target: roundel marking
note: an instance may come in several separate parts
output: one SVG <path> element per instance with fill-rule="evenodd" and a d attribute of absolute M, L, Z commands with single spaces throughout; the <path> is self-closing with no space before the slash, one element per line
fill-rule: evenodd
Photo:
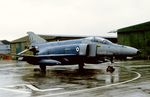
<path fill-rule="evenodd" d="M 79 47 L 76 47 L 76 51 L 79 52 L 80 48 L 79 50 Z"/>

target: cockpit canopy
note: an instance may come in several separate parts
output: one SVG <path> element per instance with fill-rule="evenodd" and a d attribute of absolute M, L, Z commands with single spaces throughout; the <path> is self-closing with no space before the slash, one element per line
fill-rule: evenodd
<path fill-rule="evenodd" d="M 89 38 L 85 38 L 87 39 L 91 41 L 91 42 L 95 42 L 108 45 L 109 44 L 114 44 L 112 42 L 108 40 L 101 37 L 87 37 Z"/>

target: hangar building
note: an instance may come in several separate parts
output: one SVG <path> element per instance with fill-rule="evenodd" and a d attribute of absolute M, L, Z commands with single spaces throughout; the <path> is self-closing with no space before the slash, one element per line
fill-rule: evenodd
<path fill-rule="evenodd" d="M 118 43 L 120 44 L 127 45 L 137 48 L 142 52 L 141 57 L 146 58 L 148 57 L 149 59 L 150 53 L 150 22 L 145 22 L 147 23 L 144 23 L 128 27 L 117 30 L 118 36 Z"/>

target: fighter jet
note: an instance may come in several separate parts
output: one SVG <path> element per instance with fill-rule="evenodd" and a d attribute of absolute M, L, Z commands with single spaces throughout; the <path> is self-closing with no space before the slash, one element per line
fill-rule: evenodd
<path fill-rule="evenodd" d="M 29 36 L 29 41 L 30 39 L 31 44 L 28 49 L 26 49 L 18 54 L 20 62 L 21 61 L 25 61 L 29 63 L 29 64 L 38 65 L 39 65 L 41 72 L 46 72 L 46 66 L 59 65 L 69 65 L 78 64 L 79 68 L 79 70 L 83 70 L 84 68 L 84 64 L 97 64 L 103 62 L 106 57 L 112 61 L 112 58 L 116 56 L 134 56 L 139 54 L 140 52 L 138 49 L 131 47 L 117 44 L 113 43 L 110 41 L 101 37 L 90 37 L 79 39 L 69 40 L 52 42 L 48 42 L 44 39 L 37 35 L 32 32 L 27 32 Z M 114 70 L 115 69 L 111 66 L 108 66 L 107 71 L 113 72 Z M 33 55 L 31 55 L 23 54 L 27 51 L 29 51 L 33 52 Z"/>

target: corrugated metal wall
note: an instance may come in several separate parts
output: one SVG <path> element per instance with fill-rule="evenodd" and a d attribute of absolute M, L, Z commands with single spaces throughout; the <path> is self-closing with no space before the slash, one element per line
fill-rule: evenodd
<path fill-rule="evenodd" d="M 119 32 L 118 35 L 118 43 L 121 44 L 130 46 L 140 49 L 142 52 L 142 57 L 145 57 L 150 56 L 150 31 L 144 31 L 142 32 L 139 31 L 135 32 L 122 32 L 124 33 Z"/>

